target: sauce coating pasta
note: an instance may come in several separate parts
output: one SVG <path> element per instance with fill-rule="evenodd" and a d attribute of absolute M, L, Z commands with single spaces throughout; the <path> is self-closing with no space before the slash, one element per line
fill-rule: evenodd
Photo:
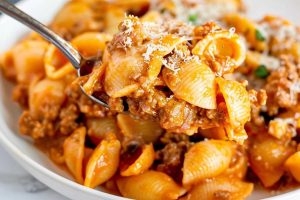
<path fill-rule="evenodd" d="M 281 190 L 300 184 L 300 149 L 299 139 L 300 117 L 299 95 L 300 91 L 300 28 L 279 17 L 268 16 L 256 21 L 245 17 L 244 3 L 239 0 L 127 0 L 106 1 L 102 0 L 70 0 L 59 12 L 49 26 L 68 41 L 84 56 L 98 58 L 92 69 L 87 69 L 86 76 L 78 78 L 71 64 L 57 48 L 33 33 L 26 37 L 0 57 L 0 68 L 5 76 L 16 83 L 12 97 L 22 106 L 23 112 L 19 119 L 20 133 L 29 136 L 39 145 L 43 146 L 54 162 L 66 166 L 77 182 L 91 188 L 104 187 L 122 196 L 139 200 L 166 199 L 190 200 L 195 199 L 245 199 L 251 194 L 256 183 L 268 189 Z M 80 85 L 89 94 L 106 101 L 111 109 L 105 108 L 91 101 L 81 92 Z"/>

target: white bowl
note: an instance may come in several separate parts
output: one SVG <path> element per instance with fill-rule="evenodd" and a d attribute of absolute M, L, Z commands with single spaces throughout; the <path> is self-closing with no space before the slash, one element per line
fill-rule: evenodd
<path fill-rule="evenodd" d="M 18 118 L 21 111 L 16 103 L 12 102 L 11 95 L 12 84 L 8 82 L 0 74 L 0 142 L 10 155 L 25 168 L 25 169 L 39 180 L 54 190 L 71 199 L 76 200 L 99 200 L 126 199 L 106 193 L 100 189 L 96 190 L 90 189 L 74 182 L 68 173 L 62 170 L 50 161 L 47 156 L 32 145 L 31 141 L 23 137 L 18 134 Z M 299 0 L 287 0 L 283 1 L 279 0 L 248 0 L 249 6 L 249 15 L 255 18 L 261 17 L 263 14 L 272 13 L 283 16 L 295 22 L 300 18 L 300 7 Z M 38 19 L 45 23 L 49 22 L 55 13 L 67 0 L 23 0 L 18 6 Z M 0 16 L 0 53 L 8 49 L 19 40 L 22 36 L 28 32 L 28 29 L 6 16 Z M 256 188 L 250 199 L 260 199 L 269 197 L 273 200 L 278 199 L 300 199 L 300 189 L 282 194 L 276 196 L 272 193 Z"/>

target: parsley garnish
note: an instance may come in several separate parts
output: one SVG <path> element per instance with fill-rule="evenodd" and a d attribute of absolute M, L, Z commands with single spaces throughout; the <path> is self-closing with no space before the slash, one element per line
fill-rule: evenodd
<path fill-rule="evenodd" d="M 266 39 L 262 33 L 257 29 L 256 28 L 255 33 L 256 39 L 259 41 L 265 41 Z"/>
<path fill-rule="evenodd" d="M 189 14 L 188 21 L 194 24 L 196 24 L 198 18 L 197 14 L 191 14 L 190 16 Z"/>
<path fill-rule="evenodd" d="M 269 74 L 269 73 L 265 65 L 259 65 L 256 69 L 255 71 L 255 75 L 260 78 L 266 78 Z"/>

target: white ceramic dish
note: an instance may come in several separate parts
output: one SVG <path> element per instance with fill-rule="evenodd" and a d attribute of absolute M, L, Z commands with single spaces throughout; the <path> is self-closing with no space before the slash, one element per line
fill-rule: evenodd
<path fill-rule="evenodd" d="M 17 123 L 20 110 L 17 104 L 13 103 L 11 99 L 11 91 L 12 85 L 9 83 L 0 75 L 0 142 L 10 155 L 15 159 L 29 172 L 39 180 L 54 190 L 73 200 L 99 200 L 126 199 L 109 194 L 99 190 L 93 190 L 80 185 L 72 181 L 72 178 L 65 172 L 56 166 L 48 159 L 46 155 L 39 151 L 32 145 L 30 141 L 18 135 L 18 130 Z M 283 16 L 294 22 L 300 24 L 296 19 L 300 19 L 300 4 L 299 0 L 263 0 L 248 0 L 249 8 L 249 16 L 258 18 L 265 14 L 271 13 Z M 63 5 L 66 0 L 23 0 L 18 6 L 40 20 L 45 23 L 49 22 L 57 10 Z M 0 53 L 11 47 L 21 37 L 28 32 L 28 29 L 6 16 L 0 16 Z M 275 196 L 271 193 L 256 188 L 254 194 L 248 199 L 259 199 L 271 197 L 272 200 L 283 199 L 300 199 L 300 189 Z"/>

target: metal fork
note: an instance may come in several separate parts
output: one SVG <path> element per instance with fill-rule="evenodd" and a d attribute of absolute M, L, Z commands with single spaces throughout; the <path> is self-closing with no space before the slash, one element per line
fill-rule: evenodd
<path fill-rule="evenodd" d="M 86 58 L 81 55 L 76 49 L 65 40 L 44 25 L 40 22 L 35 19 L 22 11 L 10 3 L 5 0 L 0 0 L 0 11 L 1 11 L 11 17 L 28 27 L 39 34 L 45 39 L 56 46 L 69 60 L 73 66 L 77 71 L 77 76 L 80 77 L 82 76 L 80 69 L 84 66 L 89 65 L 95 63 L 95 58 Z M 84 90 L 82 86 L 80 86 L 83 93 L 92 100 L 97 103 L 105 107 L 109 108 L 107 103 L 91 95 L 87 94 Z M 82 74 L 85 75 L 87 74 Z"/>

